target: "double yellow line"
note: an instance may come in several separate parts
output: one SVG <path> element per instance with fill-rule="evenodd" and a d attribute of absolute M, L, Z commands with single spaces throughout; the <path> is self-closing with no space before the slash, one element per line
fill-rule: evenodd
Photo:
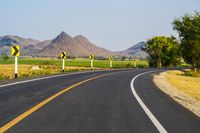
<path fill-rule="evenodd" d="M 110 74 L 105 74 L 95 77 L 84 80 L 73 85 L 57 93 L 43 101 L 31 108 L 27 111 L 17 117 L 6 124 L 0 128 L 0 133 L 2 133 L 6 131 L 21 121 L 25 118 L 32 114 L 32 113 L 36 111 L 40 108 L 54 99 L 59 96 L 71 89 L 85 83 L 95 79 L 109 75 L 112 75 Z"/>

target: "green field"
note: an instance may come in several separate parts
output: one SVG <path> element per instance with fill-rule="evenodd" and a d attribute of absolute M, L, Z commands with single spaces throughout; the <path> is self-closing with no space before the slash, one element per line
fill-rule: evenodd
<path fill-rule="evenodd" d="M 24 77 L 28 77 L 46 75 L 53 74 L 57 74 L 61 72 L 62 60 L 56 59 L 58 58 L 53 59 L 49 58 L 25 58 L 19 57 L 18 60 L 18 72 L 19 78 Z M 85 71 L 90 70 L 90 60 L 88 59 L 79 58 L 77 59 L 67 59 L 65 65 L 65 72 L 80 71 Z M 14 59 L 15 58 L 11 57 L 6 61 L 4 61 L 2 57 L 0 57 L 0 80 L 14 79 Z M 113 68 L 134 68 L 134 62 L 132 61 L 113 61 Z M 107 60 L 94 60 L 94 69 L 109 69 L 109 61 Z M 136 67 L 141 68 L 147 67 L 147 62 L 145 61 L 138 60 L 136 63 Z M 36 67 L 38 69 L 32 69 Z"/>
<path fill-rule="evenodd" d="M 18 60 L 18 64 L 27 65 L 55 65 L 60 66 L 62 65 L 62 61 L 58 59 L 42 58 L 19 58 Z M 90 67 L 90 60 L 86 59 L 77 59 L 71 60 L 73 59 L 67 59 L 66 62 L 66 66 L 86 67 Z M 113 61 L 113 68 L 133 68 L 134 66 L 134 62 L 132 61 Z M 109 61 L 107 60 L 94 60 L 94 67 L 99 68 L 109 68 Z M 136 64 L 136 67 L 142 68 L 147 67 L 147 62 L 142 60 L 138 60 Z M 10 58 L 6 61 L 4 61 L 0 56 L 0 64 L 14 64 L 14 58 Z"/>

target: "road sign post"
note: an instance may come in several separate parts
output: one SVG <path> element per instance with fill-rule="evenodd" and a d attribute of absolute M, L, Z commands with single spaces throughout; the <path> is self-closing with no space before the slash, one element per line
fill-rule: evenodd
<path fill-rule="evenodd" d="M 63 63 L 62 64 L 62 71 L 64 74 L 65 65 L 66 53 L 67 52 L 61 52 L 61 58 Z"/>
<path fill-rule="evenodd" d="M 134 68 L 138 67 L 137 66 L 137 60 L 135 58 L 133 61 L 134 65 Z"/>
<path fill-rule="evenodd" d="M 18 76 L 18 58 L 19 57 L 15 56 L 15 77 L 17 80 Z"/>
<path fill-rule="evenodd" d="M 65 59 L 63 59 L 63 63 L 62 70 L 64 74 L 65 63 Z"/>
<path fill-rule="evenodd" d="M 93 70 L 93 68 L 94 56 L 92 53 L 89 58 L 90 58 L 91 62 L 91 70 Z"/>
<path fill-rule="evenodd" d="M 111 57 L 109 57 L 110 65 L 110 69 L 112 69 L 112 62 L 113 58 Z"/>
<path fill-rule="evenodd" d="M 12 50 L 11 53 L 12 51 L 12 56 L 15 56 L 15 69 L 14 74 L 15 72 L 15 77 L 17 80 L 18 76 L 18 56 L 20 56 L 20 48 L 17 44 L 16 46 L 12 46 Z"/>

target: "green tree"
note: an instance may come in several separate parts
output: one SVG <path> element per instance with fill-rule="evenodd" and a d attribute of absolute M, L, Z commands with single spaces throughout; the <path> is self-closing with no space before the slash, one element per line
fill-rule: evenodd
<path fill-rule="evenodd" d="M 121 60 L 124 61 L 126 60 L 124 59 L 128 58 L 126 56 L 122 56 Z"/>
<path fill-rule="evenodd" d="M 132 56 L 129 56 L 128 60 L 131 61 L 132 60 Z"/>
<path fill-rule="evenodd" d="M 177 31 L 179 34 L 180 39 L 181 43 L 182 54 L 184 59 L 186 63 L 190 64 L 194 67 L 192 68 L 200 68 L 200 12 L 195 12 L 195 14 L 186 14 L 180 18 L 176 18 L 173 23 L 173 29 Z"/>
<path fill-rule="evenodd" d="M 4 61 L 6 61 L 10 58 L 6 55 L 2 55 L 4 56 L 2 57 Z"/>
<path fill-rule="evenodd" d="M 171 65 L 175 66 L 177 65 L 176 63 L 180 62 L 180 55 L 181 57 L 179 50 L 179 44 L 177 40 L 173 37 L 157 36 L 150 39 L 147 42 L 147 46 L 142 50 L 145 50 L 148 54 L 149 55 L 147 59 L 148 59 L 149 65 L 152 67 L 160 67 L 165 66 L 163 67 L 173 66 Z"/>

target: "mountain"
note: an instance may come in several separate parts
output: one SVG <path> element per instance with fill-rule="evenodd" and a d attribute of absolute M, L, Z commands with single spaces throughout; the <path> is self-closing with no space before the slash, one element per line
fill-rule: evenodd
<path fill-rule="evenodd" d="M 91 42 L 85 37 L 82 35 L 80 35 L 73 37 L 64 32 L 61 32 L 58 36 L 51 40 L 40 41 L 28 38 L 24 38 L 17 36 L 12 36 L 8 35 L 0 37 L 0 55 L 5 54 L 10 55 L 10 50 L 12 45 L 20 45 L 21 49 L 20 50 L 21 55 L 24 56 L 29 56 L 50 57 L 55 57 L 59 56 L 62 51 L 66 51 L 68 56 L 81 57 L 87 57 L 91 54 L 93 54 L 97 57 L 102 57 L 104 58 L 110 56 L 115 56 L 120 58 L 122 56 L 133 56 L 136 58 L 143 59 L 147 57 L 147 56 L 146 52 L 142 51 L 141 52 L 141 48 L 145 46 L 147 42 L 141 42 L 125 50 L 117 52 L 112 52 L 103 48 L 97 46 Z"/>
<path fill-rule="evenodd" d="M 131 56 L 135 56 L 133 57 L 140 59 L 145 59 L 147 57 L 147 53 L 146 52 L 141 50 L 144 46 L 145 48 L 146 42 L 140 42 L 127 49 L 122 51 L 116 52 L 117 55 Z"/>
<path fill-rule="evenodd" d="M 99 47 L 92 43 L 85 37 L 81 35 L 75 36 L 77 37 L 72 37 L 66 33 L 64 32 L 62 32 L 55 38 L 51 41 L 49 45 L 48 45 L 36 54 L 39 56 L 43 56 L 47 57 L 54 56 L 54 57 L 59 56 L 62 51 L 67 51 L 67 55 L 77 57 L 87 57 L 91 54 L 94 54 L 95 56 L 102 57 L 107 57 L 112 55 L 113 53 L 110 51 L 103 48 Z"/>
<path fill-rule="evenodd" d="M 41 46 L 40 45 L 41 42 L 37 40 L 18 37 L 19 36 L 15 36 L 5 35 L 7 36 L 0 37 L 0 55 L 4 54 L 8 54 L 8 55 L 10 54 L 10 50 L 11 46 L 15 45 L 17 45 L 15 44 L 20 45 L 21 49 L 20 52 L 21 50 L 21 55 L 31 55 L 36 52 L 42 49 L 45 45 L 45 44 Z"/>
<path fill-rule="evenodd" d="M 12 46 L 17 44 L 21 46 L 20 52 L 22 56 L 34 56 L 51 57 L 55 57 L 59 56 L 61 51 L 67 51 L 67 55 L 69 56 L 82 57 L 87 57 L 91 54 L 93 54 L 97 57 L 107 57 L 112 55 L 114 54 L 110 51 L 103 48 L 99 47 L 92 43 L 85 37 L 81 35 L 75 36 L 77 37 L 72 37 L 66 33 L 65 32 L 61 32 L 58 36 L 51 40 L 41 41 L 19 37 L 17 36 L 11 36 L 9 35 L 0 37 L 0 55 L 5 54 L 11 55 L 10 54 L 11 45 Z"/>

